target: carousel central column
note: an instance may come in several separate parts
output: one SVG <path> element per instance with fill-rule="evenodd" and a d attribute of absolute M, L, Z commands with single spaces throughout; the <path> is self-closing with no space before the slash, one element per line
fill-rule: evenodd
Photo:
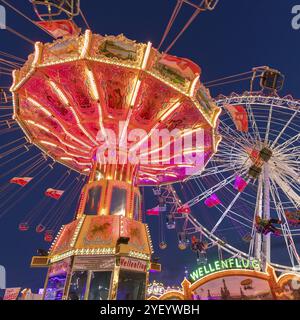
<path fill-rule="evenodd" d="M 50 250 L 48 260 L 49 268 L 46 281 L 44 299 L 51 300 L 69 299 L 84 300 L 104 300 L 108 299 L 127 300 L 145 299 L 147 281 L 152 251 L 152 245 L 147 225 L 142 223 L 141 196 L 135 182 L 137 173 L 137 166 L 129 164 L 102 164 L 95 162 L 92 169 L 87 183 L 82 190 L 79 205 L 74 221 L 67 225 L 62 227 Z M 38 266 L 35 262 L 38 257 L 33 257 L 32 266 Z"/>

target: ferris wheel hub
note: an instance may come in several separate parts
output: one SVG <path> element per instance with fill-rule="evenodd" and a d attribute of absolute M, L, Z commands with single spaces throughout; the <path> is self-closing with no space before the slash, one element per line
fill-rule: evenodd
<path fill-rule="evenodd" d="M 258 152 L 256 152 L 256 154 L 254 158 L 252 158 L 253 164 L 250 168 L 248 172 L 248 175 L 253 178 L 256 179 L 259 177 L 262 172 L 262 168 L 263 168 L 265 164 L 267 164 L 272 157 L 273 156 L 273 152 L 270 148 L 266 147 L 264 147 Z"/>

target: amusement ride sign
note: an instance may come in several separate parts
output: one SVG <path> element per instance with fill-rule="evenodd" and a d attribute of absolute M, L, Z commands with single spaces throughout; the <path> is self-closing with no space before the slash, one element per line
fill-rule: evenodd
<path fill-rule="evenodd" d="M 218 260 L 203 266 L 202 266 L 190 273 L 189 278 L 194 282 L 202 278 L 203 277 L 213 273 L 226 270 L 237 269 L 246 269 L 259 271 L 261 270 L 261 266 L 259 261 L 257 260 L 249 260 L 237 258 L 229 258 L 231 259 L 222 260 Z"/>
<path fill-rule="evenodd" d="M 142 261 L 125 257 L 121 257 L 120 260 L 120 267 L 126 269 L 133 271 L 143 272 L 147 272 L 147 265 L 148 267 L 147 261 Z"/>

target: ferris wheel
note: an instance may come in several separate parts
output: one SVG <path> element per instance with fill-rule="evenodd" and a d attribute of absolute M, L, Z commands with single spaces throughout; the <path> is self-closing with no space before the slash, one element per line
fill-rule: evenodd
<path fill-rule="evenodd" d="M 260 71 L 261 85 L 264 90 L 257 92 L 252 91 L 241 94 L 234 93 L 229 96 L 221 96 L 216 99 L 217 105 L 222 108 L 219 130 L 223 138 L 217 152 L 204 171 L 190 178 L 183 187 L 192 189 L 190 194 L 195 195 L 183 202 L 175 187 L 165 187 L 166 199 L 173 197 L 171 209 L 167 216 L 167 227 L 178 231 L 179 248 L 184 249 L 188 247 L 197 252 L 198 262 L 205 263 L 210 250 L 214 247 L 218 249 L 219 258 L 223 253 L 236 257 L 259 260 L 263 268 L 269 263 L 278 271 L 298 270 L 300 264 L 299 249 L 300 225 L 300 168 L 299 164 L 300 150 L 300 102 L 289 96 L 281 98 L 276 91 L 282 86 L 283 76 L 276 71 L 267 68 Z M 276 260 L 275 253 L 280 248 L 284 248 L 285 256 L 282 252 Z M 165 248 L 165 242 L 163 238 L 160 247 Z"/>

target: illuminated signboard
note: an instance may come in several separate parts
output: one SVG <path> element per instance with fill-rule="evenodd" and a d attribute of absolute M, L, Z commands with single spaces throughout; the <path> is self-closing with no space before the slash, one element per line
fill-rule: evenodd
<path fill-rule="evenodd" d="M 149 285 L 147 289 L 147 294 L 149 297 L 152 296 L 159 296 L 163 295 L 166 291 L 166 290 L 163 284 L 162 283 L 158 283 L 155 281 Z"/>
<path fill-rule="evenodd" d="M 120 264 L 121 268 L 122 268 L 134 271 L 143 272 L 147 272 L 147 265 L 148 267 L 147 261 L 143 261 L 129 258 L 125 257 L 121 257 L 120 260 Z"/>
<path fill-rule="evenodd" d="M 260 271 L 262 269 L 258 260 L 250 260 L 235 258 L 229 258 L 231 259 L 222 260 L 218 260 L 212 263 L 202 266 L 190 273 L 189 278 L 194 282 L 209 274 L 221 271 L 233 269 L 247 269 Z"/>

